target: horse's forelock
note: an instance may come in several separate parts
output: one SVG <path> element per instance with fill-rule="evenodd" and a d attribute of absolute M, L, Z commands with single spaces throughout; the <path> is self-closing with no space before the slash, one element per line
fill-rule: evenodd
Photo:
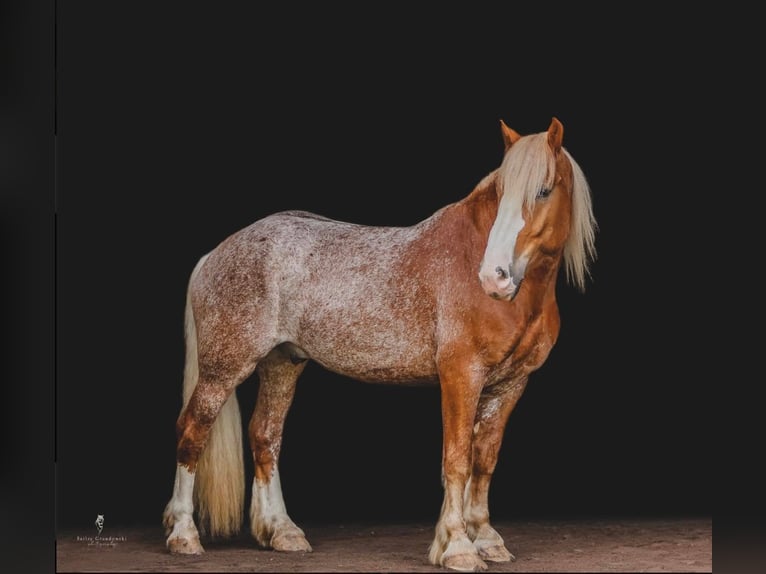
<path fill-rule="evenodd" d="M 500 167 L 498 181 L 501 186 L 502 194 L 515 201 L 520 201 L 523 206 L 530 206 L 534 203 L 537 193 L 542 187 L 552 187 L 555 170 L 555 158 L 547 143 L 547 135 L 544 131 L 537 134 L 522 137 L 511 146 L 506 154 Z"/>

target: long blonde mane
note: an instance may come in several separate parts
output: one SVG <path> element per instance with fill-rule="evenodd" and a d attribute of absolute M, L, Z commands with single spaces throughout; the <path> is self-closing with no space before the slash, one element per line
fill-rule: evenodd
<path fill-rule="evenodd" d="M 516 141 L 505 156 L 498 172 L 498 181 L 503 195 L 508 195 L 525 206 L 533 205 L 539 189 L 552 187 L 555 170 L 555 158 L 547 142 L 547 131 L 536 134 L 525 136 Z M 586 280 L 590 275 L 590 264 L 596 259 L 595 240 L 597 225 L 593 212 L 589 185 L 580 167 L 567 150 L 561 147 L 570 162 L 573 171 L 572 212 L 571 229 L 563 252 L 567 282 L 575 286 L 584 292 Z"/>

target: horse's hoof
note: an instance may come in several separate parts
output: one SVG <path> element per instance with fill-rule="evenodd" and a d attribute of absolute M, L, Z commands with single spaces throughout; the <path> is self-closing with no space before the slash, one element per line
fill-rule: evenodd
<path fill-rule="evenodd" d="M 500 544 L 499 545 L 483 546 L 477 546 L 477 549 L 481 558 L 487 561 L 496 562 L 504 562 L 515 561 L 515 556 L 506 549 L 504 545 Z"/>
<path fill-rule="evenodd" d="M 467 553 L 455 554 L 444 557 L 442 561 L 442 566 L 449 569 L 461 572 L 475 572 L 487 570 L 488 566 L 477 554 Z"/>
<path fill-rule="evenodd" d="M 200 542 L 198 537 L 191 538 L 177 537 L 167 539 L 167 546 L 171 553 L 171 554 L 198 555 L 204 553 L 204 550 Z"/>
<path fill-rule="evenodd" d="M 277 551 L 298 552 L 296 551 L 312 552 L 312 548 L 303 533 L 294 531 L 287 531 L 274 536 L 271 541 L 271 547 Z"/>

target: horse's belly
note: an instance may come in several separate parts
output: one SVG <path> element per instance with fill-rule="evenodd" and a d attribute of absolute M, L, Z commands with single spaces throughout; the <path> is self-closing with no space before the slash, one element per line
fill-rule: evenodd
<path fill-rule="evenodd" d="M 438 383 L 436 372 L 428 369 L 420 369 L 403 366 L 361 366 L 349 363 L 328 362 L 316 360 L 329 370 L 352 379 L 369 383 L 413 385 L 434 385 Z"/>
<path fill-rule="evenodd" d="M 427 301 L 419 295 L 417 287 L 406 281 L 392 280 L 387 274 L 396 275 L 389 264 L 387 273 L 383 273 L 380 268 L 371 268 L 361 275 L 356 268 L 336 265 L 332 274 L 315 268 L 310 291 L 288 297 L 282 296 L 285 302 L 283 314 L 284 335 L 299 346 L 314 360 L 329 370 L 351 378 L 367 382 L 416 383 L 436 380 L 434 328 L 429 316 Z"/>
<path fill-rule="evenodd" d="M 319 336 L 301 336 L 300 346 L 310 358 L 329 370 L 354 379 L 367 382 L 425 384 L 438 381 L 433 350 L 426 340 L 401 333 L 389 332 L 375 334 L 350 332 L 346 329 L 330 330 L 325 331 Z"/>

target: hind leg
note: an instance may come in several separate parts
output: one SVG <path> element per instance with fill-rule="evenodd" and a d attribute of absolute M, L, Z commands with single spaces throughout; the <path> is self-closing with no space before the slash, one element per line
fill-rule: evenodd
<path fill-rule="evenodd" d="M 293 400 L 297 380 L 305 366 L 305 362 L 293 363 L 287 353 L 280 348 L 275 348 L 257 367 L 260 383 L 256 406 L 249 425 L 249 437 L 253 454 L 255 473 L 252 490 L 251 513 L 251 532 L 260 545 L 280 551 L 312 551 L 303 531 L 288 516 L 282 494 L 278 466 L 285 418 Z"/>
<path fill-rule="evenodd" d="M 200 379 L 176 424 L 178 440 L 177 451 L 177 469 L 173 495 L 164 512 L 164 523 L 168 536 L 166 544 L 172 553 L 191 554 L 198 554 L 204 551 L 199 540 L 199 535 L 193 520 L 193 496 L 196 467 L 212 426 L 221 408 L 235 388 L 238 381 L 228 385 L 223 385 Z"/>
<path fill-rule="evenodd" d="M 254 281 L 253 276 L 264 269 L 241 264 L 239 241 L 225 243 L 199 260 L 189 280 L 184 318 L 186 350 L 183 389 L 183 409 L 177 421 L 177 472 L 173 495 L 165 510 L 164 523 L 168 531 L 167 547 L 173 552 L 200 553 L 202 549 L 192 515 L 196 508 L 200 531 L 213 537 L 227 537 L 240 531 L 244 506 L 244 475 L 242 443 L 242 423 L 234 389 L 254 372 L 257 363 L 278 343 L 276 295 L 269 281 Z"/>
<path fill-rule="evenodd" d="M 509 416 L 525 387 L 525 381 L 499 394 L 483 394 L 480 399 L 474 426 L 473 439 L 472 473 L 464 494 L 464 516 L 468 534 L 482 559 L 495 562 L 506 562 L 516 559 L 507 549 L 502 538 L 490 524 L 489 518 L 488 495 L 491 478 L 495 468 L 505 427 Z"/>

